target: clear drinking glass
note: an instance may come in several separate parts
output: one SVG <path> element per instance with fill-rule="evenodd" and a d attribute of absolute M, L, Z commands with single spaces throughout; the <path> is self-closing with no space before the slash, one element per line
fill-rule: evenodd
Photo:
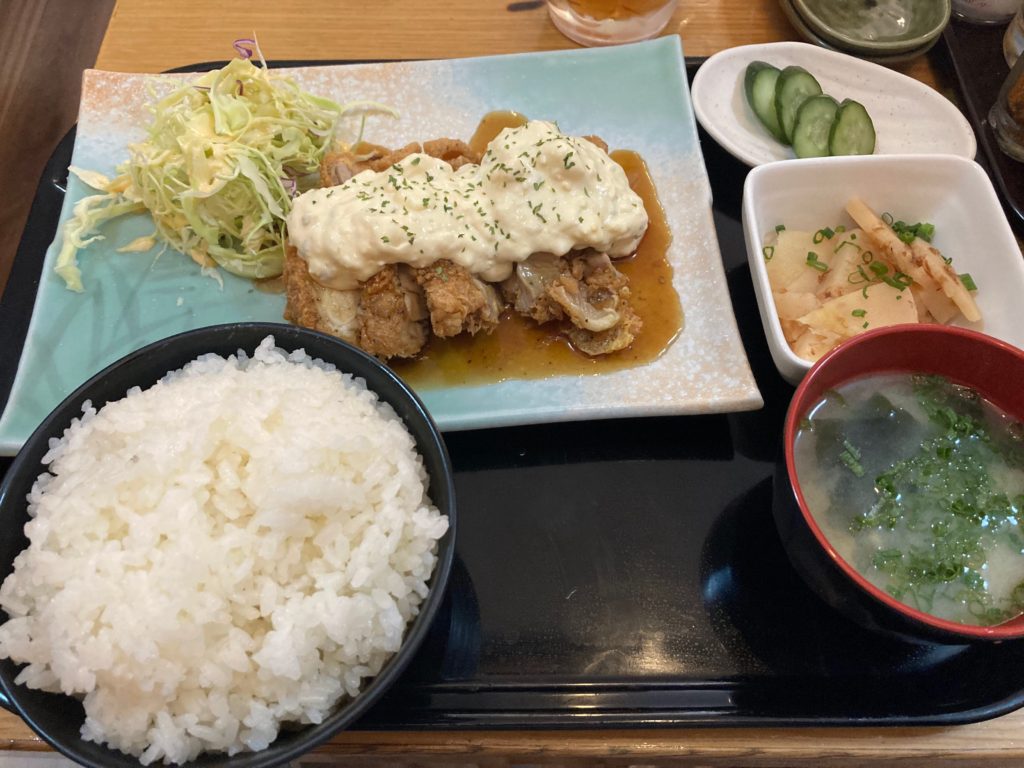
<path fill-rule="evenodd" d="M 983 24 L 999 24 L 1006 23 L 1020 7 L 1020 0 L 952 0 L 952 12 L 955 17 L 971 22 Z"/>
<path fill-rule="evenodd" d="M 1004 36 L 1003 47 L 1003 52 L 1008 66 L 1012 68 L 1024 49 L 1024 3 L 1008 26 Z"/>
<path fill-rule="evenodd" d="M 678 0 L 547 0 L 549 14 L 556 27 L 569 38 L 584 45 L 592 46 L 628 43 L 650 38 L 658 34 L 668 22 L 678 4 Z"/>
<path fill-rule="evenodd" d="M 991 108 L 988 119 L 1003 152 L 1017 160 L 1024 161 L 1024 54 L 1017 60 L 1001 89 L 995 104 Z"/>

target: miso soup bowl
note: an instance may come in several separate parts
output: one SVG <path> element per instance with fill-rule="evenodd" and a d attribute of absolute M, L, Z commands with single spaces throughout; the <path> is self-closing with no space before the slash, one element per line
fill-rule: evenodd
<path fill-rule="evenodd" d="M 794 464 L 794 444 L 801 421 L 828 390 L 868 375 L 901 372 L 942 375 L 958 384 L 969 386 L 1013 417 L 1024 420 L 1024 350 L 972 330 L 934 325 L 901 325 L 874 330 L 848 340 L 821 358 L 797 388 L 786 416 L 783 439 L 784 460 L 777 462 L 774 489 L 773 512 L 781 540 L 796 571 L 822 599 L 862 626 L 911 640 L 960 644 L 975 641 L 1001 641 L 1024 637 L 1024 615 L 998 625 L 981 627 L 944 620 L 907 606 L 872 584 L 837 552 L 809 511 Z"/>

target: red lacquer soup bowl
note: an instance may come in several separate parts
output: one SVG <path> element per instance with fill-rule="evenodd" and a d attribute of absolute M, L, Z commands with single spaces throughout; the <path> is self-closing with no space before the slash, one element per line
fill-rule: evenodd
<path fill-rule="evenodd" d="M 941 375 L 958 384 L 971 387 L 1003 411 L 1024 421 L 1024 351 L 998 340 L 970 330 L 938 325 L 901 325 L 871 331 L 847 341 L 828 353 L 813 367 L 797 389 L 789 407 L 784 428 L 784 460 L 780 460 L 776 469 L 773 511 L 781 538 L 793 566 L 820 597 L 855 621 L 870 628 L 916 640 L 955 643 L 1005 640 L 1024 637 L 1024 614 L 994 626 L 976 626 L 945 620 L 908 606 L 871 583 L 838 553 L 812 515 L 800 486 L 794 462 L 794 444 L 801 422 L 828 391 L 866 375 L 902 372 Z"/>

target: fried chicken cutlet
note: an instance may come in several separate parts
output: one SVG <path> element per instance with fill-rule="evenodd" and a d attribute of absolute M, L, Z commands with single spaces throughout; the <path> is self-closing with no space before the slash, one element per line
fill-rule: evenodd
<path fill-rule="evenodd" d="M 289 221 L 290 244 L 286 254 L 287 320 L 336 334 L 383 358 L 416 356 L 431 335 L 443 338 L 491 331 L 498 323 L 508 300 L 519 313 L 540 323 L 557 321 L 577 349 L 589 355 L 608 354 L 631 344 L 642 323 L 629 304 L 628 280 L 614 268 L 611 258 L 631 254 L 647 226 L 642 201 L 631 191 L 622 169 L 611 161 L 600 138 L 568 138 L 551 123 L 536 123 L 533 135 L 503 138 L 504 156 L 493 141 L 482 158 L 461 140 L 445 139 L 410 144 L 397 150 L 366 144 L 326 156 L 320 168 L 323 187 L 297 201 Z M 564 257 L 544 252 L 548 246 Z"/>

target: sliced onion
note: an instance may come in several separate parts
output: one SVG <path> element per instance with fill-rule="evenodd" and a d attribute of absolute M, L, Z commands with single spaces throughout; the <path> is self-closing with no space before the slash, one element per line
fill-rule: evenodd
<path fill-rule="evenodd" d="M 255 46 L 257 42 L 253 39 L 247 38 L 242 38 L 234 41 L 233 46 L 239 57 L 246 59 L 251 59 L 254 54 L 254 49 L 246 46 Z"/>

